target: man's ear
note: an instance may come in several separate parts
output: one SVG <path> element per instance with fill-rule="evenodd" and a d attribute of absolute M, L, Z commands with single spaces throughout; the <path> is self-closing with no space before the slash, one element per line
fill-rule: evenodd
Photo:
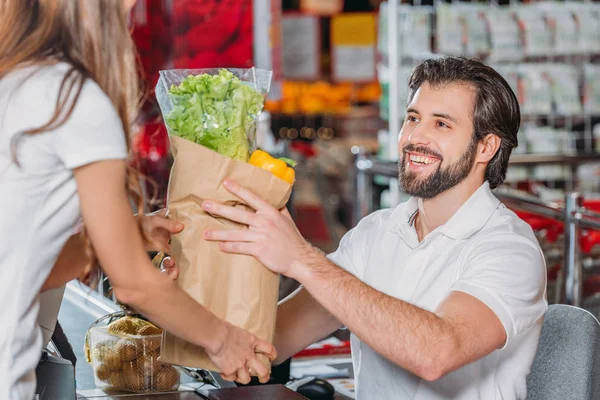
<path fill-rule="evenodd" d="M 499 149 L 501 144 L 501 140 L 499 136 L 495 134 L 488 134 L 480 141 L 479 145 L 479 149 L 478 153 L 477 158 L 479 162 L 489 162 L 495 155 Z"/>

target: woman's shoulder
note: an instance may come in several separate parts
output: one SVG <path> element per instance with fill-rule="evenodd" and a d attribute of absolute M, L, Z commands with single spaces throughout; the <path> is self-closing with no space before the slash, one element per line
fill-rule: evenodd
<path fill-rule="evenodd" d="M 59 62 L 55 64 L 27 66 L 16 69 L 0 79 L 0 96 L 6 96 L 7 106 L 10 110 L 28 113 L 43 120 L 47 120 L 54 113 L 61 88 L 66 77 L 68 78 L 65 88 L 69 88 L 71 83 L 75 83 L 81 76 L 79 72 L 69 72 L 74 69 L 69 63 Z M 97 83 L 87 77 L 84 81 L 72 114 L 72 118 L 83 118 L 90 122 L 97 118 L 102 120 L 111 119 L 118 119 L 118 115 L 111 101 Z M 78 92 L 76 84 L 68 96 L 73 96 Z"/>
<path fill-rule="evenodd" d="M 57 92 L 63 79 L 70 69 L 70 65 L 63 62 L 50 64 L 28 65 L 18 67 L 8 73 L 0 79 L 0 86 L 3 88 L 2 93 L 6 95 L 12 90 L 11 96 L 17 95 L 25 91 L 33 90 L 36 91 L 41 95 L 44 91 L 51 90 Z"/>

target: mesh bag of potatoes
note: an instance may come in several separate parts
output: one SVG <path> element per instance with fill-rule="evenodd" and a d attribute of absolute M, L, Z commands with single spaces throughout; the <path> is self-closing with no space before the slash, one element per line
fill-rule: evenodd
<path fill-rule="evenodd" d="M 105 391 L 120 391 L 136 393 L 166 392 L 175 390 L 179 387 L 180 377 L 177 369 L 171 365 L 159 361 L 162 330 L 151 323 L 135 316 L 123 315 L 104 326 L 92 326 L 87 333 L 85 344 L 86 361 L 91 364 L 94 372 L 96 386 Z"/>

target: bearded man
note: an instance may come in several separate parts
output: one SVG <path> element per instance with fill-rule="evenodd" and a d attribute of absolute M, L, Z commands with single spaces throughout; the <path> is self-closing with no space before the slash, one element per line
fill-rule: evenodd
<path fill-rule="evenodd" d="M 352 333 L 352 352 L 358 399 L 526 399 L 526 380 L 536 353 L 547 303 L 545 298 L 546 274 L 544 256 L 530 227 L 504 206 L 490 191 L 504 181 L 512 148 L 516 148 L 520 117 L 519 103 L 509 85 L 497 72 L 479 61 L 461 58 L 426 60 L 415 68 L 410 80 L 406 116 L 399 137 L 399 178 L 403 191 L 413 197 L 395 208 L 376 211 L 365 218 L 342 238 L 338 250 L 326 257 L 303 240 L 286 211 L 274 209 L 250 191 L 231 181 L 225 186 L 257 211 L 249 212 L 209 202 L 202 204 L 208 212 L 249 225 L 249 230 L 205 232 L 205 238 L 219 242 L 223 251 L 254 256 L 270 269 L 300 281 L 301 288 L 279 305 L 275 344 L 281 361 L 345 325 Z"/>

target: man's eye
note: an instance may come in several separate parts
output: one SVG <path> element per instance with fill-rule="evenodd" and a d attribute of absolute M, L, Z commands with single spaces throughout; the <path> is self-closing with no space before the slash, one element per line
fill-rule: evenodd
<path fill-rule="evenodd" d="M 438 121 L 437 124 L 439 127 L 448 128 L 450 127 L 445 123 L 441 121 Z"/>
<path fill-rule="evenodd" d="M 407 122 L 414 123 L 418 122 L 418 119 L 417 118 L 412 116 L 408 116 L 407 118 Z"/>

